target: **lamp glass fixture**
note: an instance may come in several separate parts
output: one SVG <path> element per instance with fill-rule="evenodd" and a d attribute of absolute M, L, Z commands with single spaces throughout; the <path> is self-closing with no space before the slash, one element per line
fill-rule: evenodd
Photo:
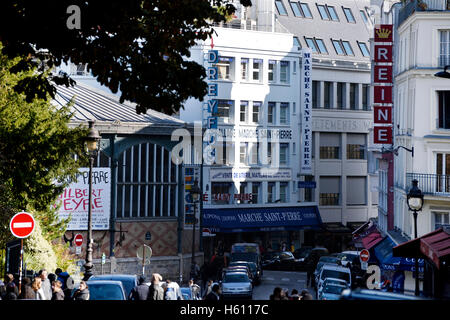
<path fill-rule="evenodd" d="M 92 152 L 93 151 L 97 150 L 97 140 L 90 140 L 86 142 L 88 151 Z"/>
<path fill-rule="evenodd" d="M 420 210 L 422 207 L 422 199 L 418 197 L 409 197 L 408 200 L 408 206 L 413 210 Z"/>

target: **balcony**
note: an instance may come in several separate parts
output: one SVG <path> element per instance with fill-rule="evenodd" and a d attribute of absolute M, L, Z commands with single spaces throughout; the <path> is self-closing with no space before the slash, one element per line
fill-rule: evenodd
<path fill-rule="evenodd" d="M 450 197 L 450 175 L 430 174 L 408 173 L 406 175 L 406 192 L 408 192 L 412 185 L 412 180 L 416 179 L 418 182 L 418 186 L 425 195 L 442 196 Z"/>
<path fill-rule="evenodd" d="M 450 0 L 403 0 L 403 6 L 399 12 L 399 19 L 398 24 L 399 26 L 410 16 L 415 12 L 432 11 L 450 11 Z"/>

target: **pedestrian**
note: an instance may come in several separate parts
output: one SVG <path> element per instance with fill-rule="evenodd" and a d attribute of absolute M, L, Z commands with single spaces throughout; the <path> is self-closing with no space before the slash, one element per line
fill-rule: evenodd
<path fill-rule="evenodd" d="M 36 299 L 34 290 L 32 289 L 31 284 L 31 280 L 29 277 L 25 277 L 22 282 L 22 286 L 21 293 L 19 296 L 19 299 L 23 299 L 32 300 Z"/>
<path fill-rule="evenodd" d="M 166 288 L 164 296 L 164 300 L 183 300 L 180 287 L 179 286 L 176 282 L 171 281 L 170 279 L 166 279 Z"/>
<path fill-rule="evenodd" d="M 17 291 L 18 293 L 17 287 L 14 282 L 9 282 L 6 286 L 6 293 L 4 299 L 5 300 L 17 300 L 18 296 L 16 293 Z"/>
<path fill-rule="evenodd" d="M 164 300 L 164 290 L 161 286 L 160 281 L 162 281 L 162 276 L 157 273 L 153 273 L 152 276 L 151 280 L 151 284 L 149 288 L 149 292 L 147 298 L 147 300 Z"/>
<path fill-rule="evenodd" d="M 301 295 L 301 300 L 313 300 L 313 297 L 312 296 L 307 289 L 303 289 L 305 290 L 302 290 Z"/>
<path fill-rule="evenodd" d="M 220 300 L 220 298 L 221 292 L 220 287 L 218 284 L 214 284 L 212 287 L 211 291 L 207 296 L 206 294 L 205 300 L 210 301 L 216 301 Z"/>
<path fill-rule="evenodd" d="M 57 268 L 55 271 L 57 278 L 56 280 L 59 280 L 62 284 L 62 289 L 64 290 L 69 287 L 72 287 L 69 289 L 73 289 L 73 286 L 74 282 L 72 278 L 68 272 L 63 272 L 61 268 Z"/>
<path fill-rule="evenodd" d="M 46 300 L 44 291 L 42 287 L 42 282 L 41 278 L 37 277 L 35 277 L 31 285 L 31 287 L 33 290 L 35 294 L 35 299 L 38 300 Z"/>
<path fill-rule="evenodd" d="M 199 279 L 200 275 L 200 268 L 196 261 L 194 260 L 191 267 L 191 279 L 195 279 L 193 280 L 196 281 Z"/>
<path fill-rule="evenodd" d="M 128 299 L 130 300 L 134 300 L 138 301 L 147 300 L 147 299 L 149 292 L 149 286 L 145 283 L 146 281 L 145 277 L 141 275 L 138 280 L 138 285 L 133 288 L 130 293 Z"/>
<path fill-rule="evenodd" d="M 89 295 L 89 293 L 88 286 L 85 281 L 81 281 L 79 285 L 79 287 L 74 293 L 72 300 L 89 300 L 90 293 Z"/>
<path fill-rule="evenodd" d="M 211 293 L 213 284 L 213 280 L 211 279 L 209 279 L 206 285 L 205 290 L 203 295 L 203 299 L 205 299 L 208 294 Z"/>
<path fill-rule="evenodd" d="M 300 298 L 298 290 L 294 289 L 292 289 L 290 297 L 290 300 L 300 300 Z"/>
<path fill-rule="evenodd" d="M 317 263 L 316 263 L 314 258 L 308 258 L 306 262 L 307 280 L 307 286 L 310 287 L 314 288 L 315 287 L 315 283 L 314 274 Z"/>
<path fill-rule="evenodd" d="M 52 286 L 50 281 L 48 278 L 48 273 L 46 269 L 41 269 L 38 274 L 41 279 L 42 283 L 42 285 L 41 285 L 44 292 L 45 298 L 45 300 L 51 300 L 52 296 Z"/>
<path fill-rule="evenodd" d="M 195 284 L 194 280 L 192 279 L 188 282 L 191 293 L 191 296 L 193 300 L 201 300 L 200 297 L 200 293 L 201 289 L 199 285 Z"/>
<path fill-rule="evenodd" d="M 19 292 L 18 287 L 15 282 L 13 274 L 7 274 L 5 280 L 5 295 L 6 293 L 6 289 L 8 284 L 12 283 L 14 284 L 13 289 L 14 287 L 14 292 L 17 297 L 19 296 Z"/>
<path fill-rule="evenodd" d="M 272 300 L 281 300 L 281 296 L 282 288 L 280 287 L 275 287 L 272 294 L 269 299 Z"/>
<path fill-rule="evenodd" d="M 52 289 L 53 291 L 51 300 L 65 300 L 65 295 L 62 289 L 62 283 L 58 280 L 56 280 L 52 282 Z"/>

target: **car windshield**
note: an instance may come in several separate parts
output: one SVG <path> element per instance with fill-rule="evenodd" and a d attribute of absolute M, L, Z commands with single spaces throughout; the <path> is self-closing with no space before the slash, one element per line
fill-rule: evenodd
<path fill-rule="evenodd" d="M 89 283 L 89 287 L 88 288 L 90 295 L 89 299 L 92 300 L 122 300 L 124 299 L 123 294 L 120 287 L 118 285 L 110 284 L 99 284 Z"/>
<path fill-rule="evenodd" d="M 335 278 L 344 280 L 348 282 L 350 280 L 349 277 L 349 273 L 335 270 L 323 270 L 321 278 L 323 279 L 328 278 Z"/>
<path fill-rule="evenodd" d="M 249 282 L 249 279 L 247 275 L 243 274 L 226 274 L 223 282 Z"/>
<path fill-rule="evenodd" d="M 332 262 L 333 263 L 337 261 L 338 259 L 336 257 L 326 256 L 322 256 L 319 260 L 319 262 L 324 263 Z"/>
<path fill-rule="evenodd" d="M 327 293 L 336 294 L 340 295 L 343 290 L 347 288 L 343 286 L 341 286 L 330 284 L 327 285 L 326 284 L 323 290 L 323 293 Z"/>
<path fill-rule="evenodd" d="M 313 250 L 310 248 L 306 248 L 308 249 L 304 249 L 298 252 L 298 257 L 300 258 L 304 258 Z"/>
<path fill-rule="evenodd" d="M 126 293 L 129 294 L 134 287 L 136 286 L 135 279 L 131 277 L 126 277 L 128 278 L 122 277 L 106 276 L 101 276 L 97 278 L 95 276 L 90 279 L 92 280 L 107 280 L 120 281 L 122 284 Z"/>
<path fill-rule="evenodd" d="M 257 253 L 245 253 L 237 252 L 231 254 L 232 261 L 249 261 L 257 263 L 258 255 Z"/>

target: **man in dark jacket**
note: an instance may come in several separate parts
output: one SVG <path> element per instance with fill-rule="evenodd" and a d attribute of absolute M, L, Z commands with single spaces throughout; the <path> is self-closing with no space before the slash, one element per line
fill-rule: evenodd
<path fill-rule="evenodd" d="M 214 284 L 210 293 L 206 295 L 205 300 L 210 301 L 216 301 L 220 300 L 220 294 L 221 294 L 219 285 L 218 284 Z"/>
<path fill-rule="evenodd" d="M 27 277 L 26 276 L 23 280 L 21 294 L 19 295 L 19 299 L 33 299 L 33 301 L 36 297 L 36 295 L 34 291 L 31 287 L 31 279 Z"/>
<path fill-rule="evenodd" d="M 52 289 L 53 291 L 51 300 L 65 300 L 65 295 L 62 289 L 62 285 L 60 281 L 59 280 L 55 280 L 52 284 Z"/>
<path fill-rule="evenodd" d="M 138 300 L 142 301 L 143 300 L 147 300 L 148 295 L 149 291 L 149 287 L 146 283 L 145 284 L 146 280 L 144 276 L 140 276 L 138 280 L 138 285 L 133 288 L 130 293 L 128 299 L 131 300 Z"/>
<path fill-rule="evenodd" d="M 88 287 L 85 281 L 81 281 L 79 287 L 80 288 L 76 290 L 73 296 L 73 300 L 89 300 L 89 292 Z"/>

